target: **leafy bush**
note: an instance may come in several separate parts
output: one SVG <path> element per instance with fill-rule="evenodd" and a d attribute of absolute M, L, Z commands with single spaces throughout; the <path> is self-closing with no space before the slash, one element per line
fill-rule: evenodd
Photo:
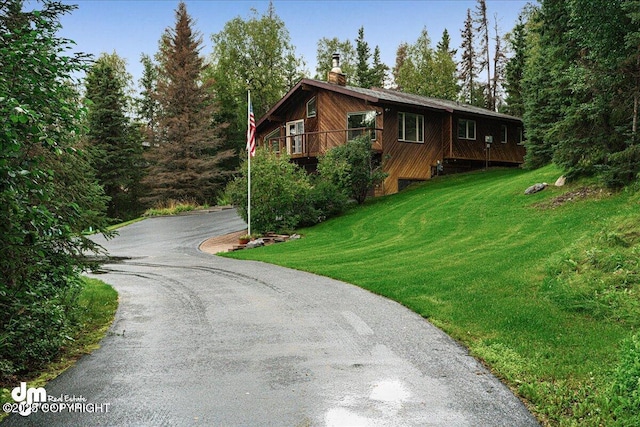
<path fill-rule="evenodd" d="M 354 198 L 360 205 L 364 202 L 369 192 L 373 186 L 380 183 L 386 178 L 387 174 L 383 172 L 381 166 L 374 161 L 370 137 L 363 136 L 329 150 L 320 160 L 318 166 L 318 172 L 322 178 L 332 183 L 349 197 Z"/>
<path fill-rule="evenodd" d="M 374 184 L 381 182 L 386 176 L 373 160 L 370 139 L 363 137 L 332 149 L 324 156 L 319 159 L 318 174 L 311 176 L 295 164 L 285 155 L 277 155 L 269 150 L 258 149 L 251 163 L 251 220 L 252 231 L 263 233 L 271 231 L 288 232 L 299 226 L 309 226 L 344 212 L 350 197 L 362 204 Z M 247 220 L 247 175 L 248 165 L 246 159 L 241 166 L 241 175 L 229 184 L 225 192 L 243 219 Z"/>
<path fill-rule="evenodd" d="M 21 1 L 9 1 L 0 15 L 0 104 L 0 116 L 6 118 L 0 138 L 0 235 L 2 239 L 0 250 L 0 382 L 8 381 L 52 359 L 67 341 L 73 310 L 77 302 L 77 282 L 80 272 L 85 266 L 82 255 L 100 249 L 81 233 L 90 228 L 106 233 L 106 199 L 102 190 L 97 184 L 84 155 L 77 150 L 84 110 L 80 109 L 79 95 L 69 81 L 73 74 L 84 69 L 82 58 L 60 56 L 68 49 L 69 41 L 56 38 L 60 17 L 74 8 L 55 2 L 44 2 L 43 9 L 23 13 Z"/>
<path fill-rule="evenodd" d="M 265 149 L 258 149 L 255 156 L 251 161 L 251 223 L 252 231 L 257 233 L 274 232 L 287 232 L 296 228 L 300 223 L 312 221 L 318 216 L 316 211 L 310 202 L 312 187 L 308 176 L 305 171 L 289 161 L 288 157 L 284 155 L 279 156 Z M 229 184 L 227 191 L 240 216 L 247 222 L 248 175 L 248 163 L 246 159 L 241 166 L 241 175 Z"/>
<path fill-rule="evenodd" d="M 612 388 L 612 397 L 614 405 L 614 414 L 617 420 L 617 425 L 640 425 L 640 337 L 634 334 L 632 337 L 624 341 L 621 350 L 621 359 L 614 372 L 614 380 Z"/>

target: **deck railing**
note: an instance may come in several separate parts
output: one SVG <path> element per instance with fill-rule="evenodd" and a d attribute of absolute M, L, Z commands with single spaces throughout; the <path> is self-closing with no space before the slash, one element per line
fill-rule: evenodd
<path fill-rule="evenodd" d="M 377 128 L 373 129 L 369 128 L 359 128 L 355 129 L 335 130 L 316 132 L 309 132 L 301 134 L 271 138 L 261 144 L 278 153 L 287 153 L 291 158 L 312 157 L 317 157 L 324 154 L 332 148 L 344 144 L 348 141 L 369 133 L 372 139 L 372 149 L 382 152 L 382 129 Z"/>

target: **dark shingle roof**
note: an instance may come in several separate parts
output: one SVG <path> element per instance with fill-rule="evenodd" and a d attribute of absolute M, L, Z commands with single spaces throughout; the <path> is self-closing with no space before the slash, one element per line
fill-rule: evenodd
<path fill-rule="evenodd" d="M 373 103 L 386 103 L 404 106 L 408 106 L 426 108 L 433 110 L 447 112 L 451 113 L 456 112 L 466 114 L 477 115 L 515 121 L 521 121 L 520 118 L 459 102 L 427 97 L 419 95 L 406 93 L 394 90 L 378 88 L 369 89 L 351 86 L 341 86 L 323 81 L 312 79 L 302 79 L 299 83 L 294 86 L 289 92 L 260 119 L 258 123 L 258 127 L 279 108 L 280 108 L 287 99 L 304 85 L 317 87 L 355 97 L 363 99 Z"/>
<path fill-rule="evenodd" d="M 520 120 L 520 118 L 459 102 L 435 98 L 427 97 L 415 94 L 406 93 L 396 90 L 377 88 L 367 89 L 358 87 L 346 86 L 345 88 L 351 91 L 369 96 L 377 97 L 382 102 L 390 102 L 398 104 L 402 104 L 450 112 L 456 112 L 487 116 L 512 120 Z"/>

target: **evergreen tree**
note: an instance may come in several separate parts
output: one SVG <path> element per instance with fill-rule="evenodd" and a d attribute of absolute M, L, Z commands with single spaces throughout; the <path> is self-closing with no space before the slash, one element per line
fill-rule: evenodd
<path fill-rule="evenodd" d="M 479 38 L 479 45 L 476 52 L 479 72 L 486 70 L 487 74 L 487 80 L 485 84 L 484 95 L 485 95 L 484 106 L 489 109 L 494 110 L 495 108 L 495 102 L 492 98 L 493 89 L 492 88 L 491 65 L 490 57 L 489 34 L 489 23 L 487 15 L 487 11 L 486 0 L 477 0 L 477 4 L 474 13 L 474 21 L 476 24 L 475 31 L 477 31 Z"/>
<path fill-rule="evenodd" d="M 160 107 L 158 118 L 157 146 L 152 146 L 147 152 L 150 165 L 145 180 L 150 189 L 148 200 L 152 202 L 161 202 L 171 200 L 189 200 L 199 203 L 205 203 L 214 200 L 221 188 L 226 175 L 220 166 L 221 162 L 230 157 L 232 153 L 221 149 L 220 126 L 213 122 L 217 109 L 212 96 L 212 81 L 203 77 L 207 67 L 199 53 L 202 41 L 198 33 L 192 31 L 192 21 L 184 3 L 180 2 L 176 11 L 176 28 L 168 28 L 163 35 L 158 55 L 159 71 L 155 96 Z"/>
<path fill-rule="evenodd" d="M 478 89 L 477 78 L 478 74 L 477 67 L 477 57 L 474 45 L 474 32 L 473 21 L 470 8 L 468 9 L 466 19 L 461 34 L 462 42 L 461 46 L 462 52 L 459 73 L 459 79 L 461 82 L 461 90 L 460 95 L 462 100 L 467 103 L 473 105 L 483 105 L 483 100 L 478 95 Z"/>
<path fill-rule="evenodd" d="M 86 82 L 86 98 L 89 102 L 88 107 L 88 127 L 87 144 L 91 162 L 96 172 L 96 176 L 110 200 L 107 212 L 110 218 L 127 219 L 140 213 L 137 202 L 138 186 L 141 179 L 142 153 L 141 141 L 135 139 L 128 119 L 125 115 L 126 101 L 124 92 L 125 82 L 118 77 L 114 64 L 118 58 L 113 58 L 116 54 L 111 55 L 103 54 L 94 64 L 88 72 Z"/>
<path fill-rule="evenodd" d="M 505 73 L 507 58 L 504 50 L 502 37 L 500 36 L 497 22 L 498 20 L 496 16 L 494 19 L 494 49 L 493 66 L 494 74 L 491 83 L 491 90 L 492 90 L 490 98 L 492 103 L 493 110 L 498 111 L 502 106 L 504 101 L 503 92 L 503 87 L 505 80 Z"/>
<path fill-rule="evenodd" d="M 569 25 L 571 19 L 566 0 L 544 0 L 539 9 L 533 10 L 528 22 L 526 64 L 523 75 L 522 90 L 524 102 L 524 112 L 523 119 L 526 132 L 526 149 L 525 164 L 529 167 L 539 167 L 549 163 L 553 158 L 558 139 L 554 125 L 559 122 L 572 101 L 572 86 L 569 76 L 569 71 L 578 54 L 578 48 L 570 38 L 572 31 Z"/>
<path fill-rule="evenodd" d="M 400 73 L 404 65 L 407 60 L 409 47 L 408 43 L 402 42 L 398 47 L 396 51 L 396 59 L 394 68 L 392 69 L 392 73 L 394 81 L 394 86 L 396 90 L 404 91 L 404 87 L 400 83 L 402 79 Z"/>
<path fill-rule="evenodd" d="M 371 56 L 371 52 L 368 44 L 364 38 L 364 27 L 360 27 L 356 41 L 356 68 L 355 81 L 357 86 L 367 88 L 371 87 L 371 72 L 369 64 Z"/>
<path fill-rule="evenodd" d="M 506 39 L 512 53 L 511 57 L 507 62 L 505 66 L 505 87 L 507 94 L 505 112 L 518 117 L 522 117 L 524 113 L 524 103 L 522 91 L 522 83 L 525 66 L 527 42 L 526 43 L 527 33 L 523 14 L 521 13 L 515 26 L 511 33 L 507 35 Z"/>
<path fill-rule="evenodd" d="M 565 109 L 563 115 L 553 128 L 558 141 L 553 160 L 565 169 L 569 178 L 584 175 L 598 175 L 610 186 L 623 186 L 635 179 L 640 167 L 640 153 L 632 135 L 633 96 L 620 96 L 620 94 L 637 92 L 632 74 L 637 74 L 637 70 L 625 69 L 637 56 L 637 45 L 627 43 L 629 34 L 636 30 L 628 13 L 622 6 L 622 2 L 601 0 L 586 1 L 582 0 L 569 1 L 568 9 L 571 18 L 570 25 L 575 31 L 570 32 L 570 41 L 579 48 L 578 54 L 570 66 L 568 76 L 571 86 L 571 102 Z"/>
<path fill-rule="evenodd" d="M 434 95 L 439 98 L 451 100 L 457 100 L 459 91 L 457 69 L 457 64 L 455 60 L 456 50 L 450 48 L 450 37 L 446 28 L 443 32 L 441 40 L 437 44 L 434 61 L 434 73 L 438 90 Z"/>
<path fill-rule="evenodd" d="M 371 73 L 370 87 L 384 87 L 387 76 L 387 72 L 389 71 L 389 67 L 381 61 L 381 55 L 380 50 L 378 45 L 374 49 L 373 59 Z"/>
<path fill-rule="evenodd" d="M 137 101 L 137 119 L 142 122 L 143 128 L 143 138 L 146 146 L 150 147 L 154 145 L 156 132 L 158 108 L 159 108 L 157 100 L 154 95 L 156 90 L 156 86 L 158 77 L 158 69 L 152 58 L 145 54 L 141 54 L 141 62 L 143 65 L 143 74 L 139 81 L 141 89 L 140 97 Z"/>

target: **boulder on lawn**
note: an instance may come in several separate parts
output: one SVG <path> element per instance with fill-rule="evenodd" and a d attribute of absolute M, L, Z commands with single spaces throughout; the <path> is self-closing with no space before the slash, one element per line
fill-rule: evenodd
<path fill-rule="evenodd" d="M 257 247 L 264 246 L 265 244 L 264 240 L 260 238 L 258 238 L 247 243 L 245 247 L 247 249 L 255 248 Z"/>
<path fill-rule="evenodd" d="M 560 176 L 555 183 L 556 188 L 557 187 L 561 187 L 564 186 L 566 182 L 566 178 L 564 176 Z"/>
<path fill-rule="evenodd" d="M 525 189 L 525 195 L 528 195 L 536 193 L 545 189 L 548 185 L 547 183 L 537 183 Z"/>

